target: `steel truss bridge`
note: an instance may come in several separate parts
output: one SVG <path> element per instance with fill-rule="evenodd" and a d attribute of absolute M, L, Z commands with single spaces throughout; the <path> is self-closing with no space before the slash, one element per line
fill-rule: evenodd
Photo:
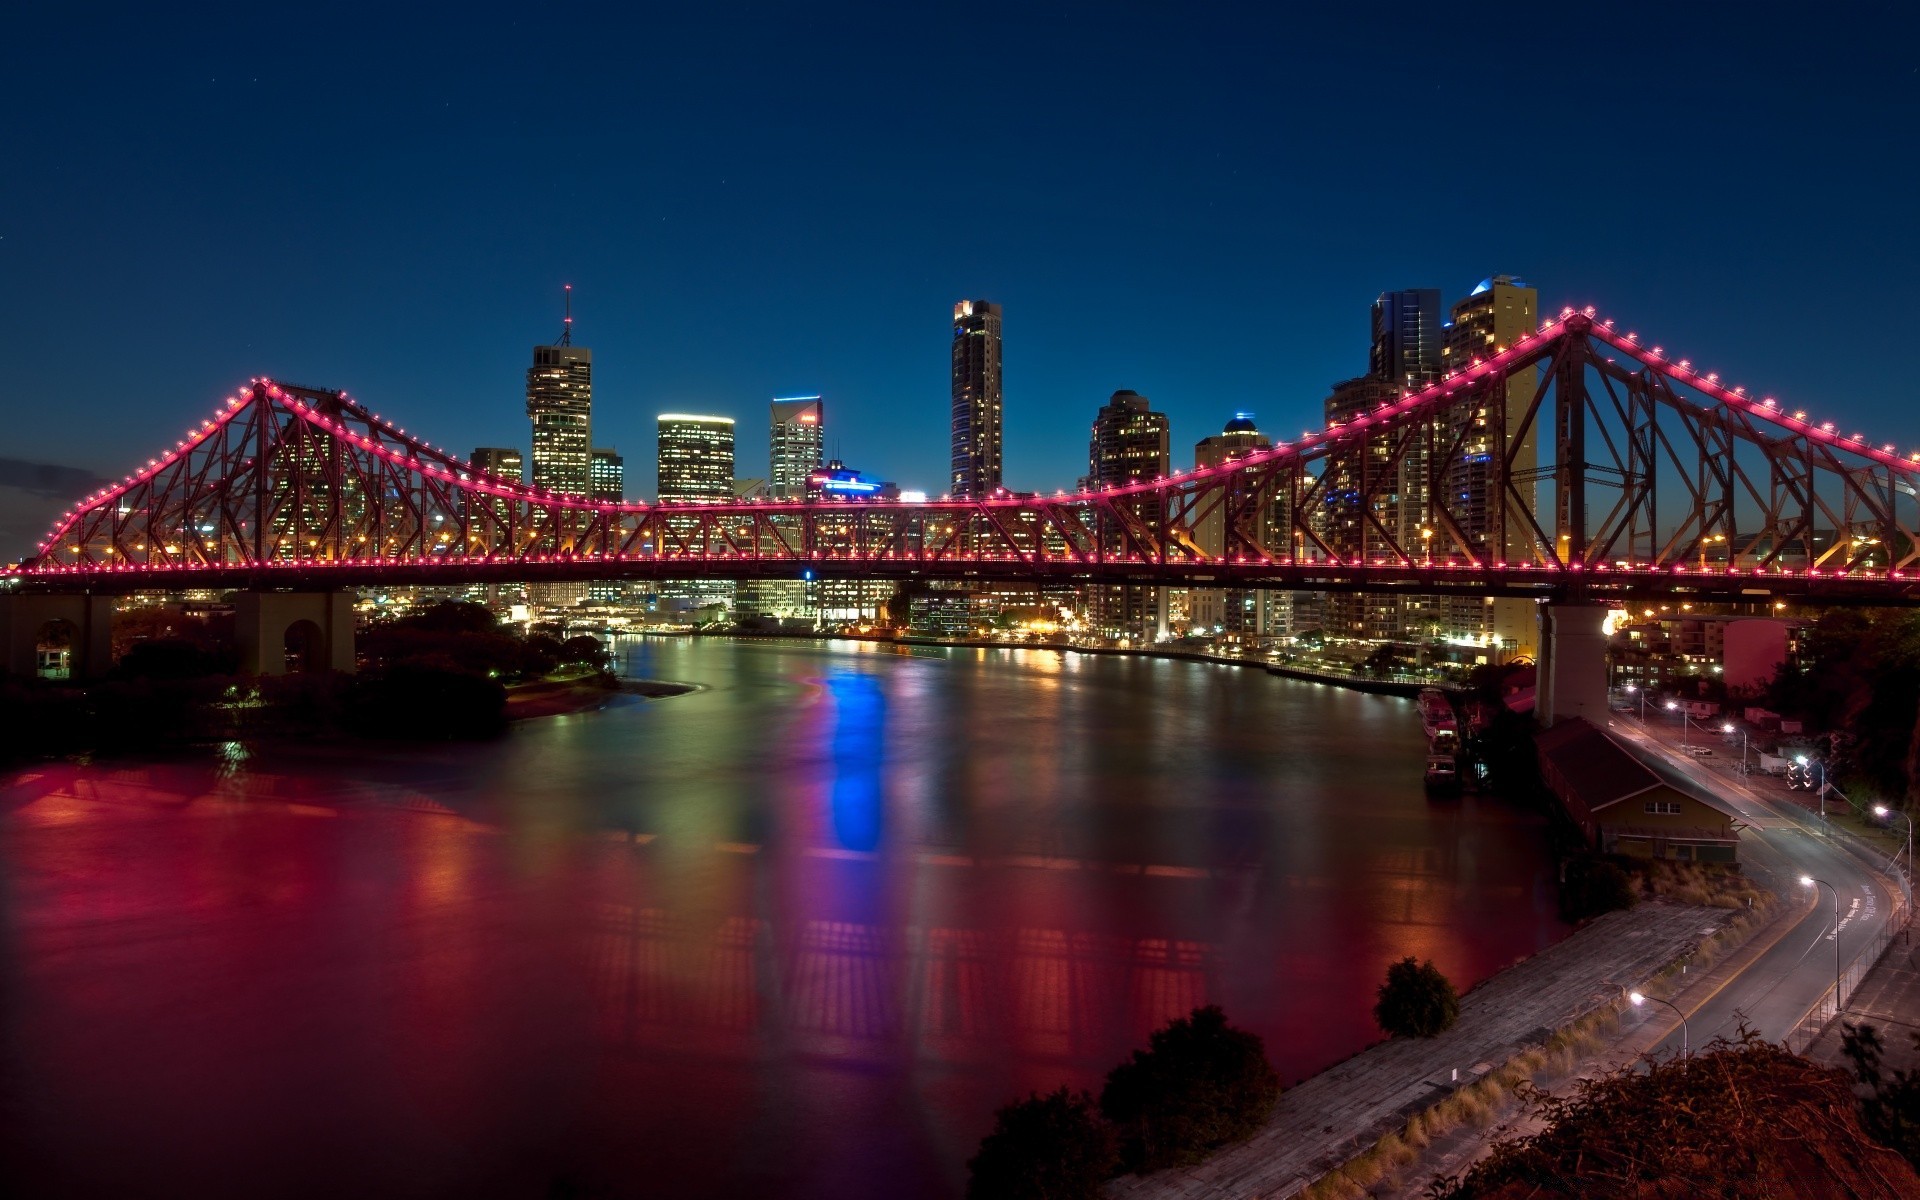
<path fill-rule="evenodd" d="M 1522 596 L 1561 601 L 1682 597 L 1699 601 L 1920 605 L 1920 453 L 1903 454 L 1731 385 L 1592 315 L 1569 310 L 1506 350 L 1417 391 L 1389 395 L 1355 418 L 1223 465 L 1091 492 L 939 500 L 618 504 L 561 495 L 489 475 L 373 413 L 344 393 L 257 379 L 141 469 L 70 508 L 32 558 L 0 574 L 14 590 L 105 593 L 200 588 L 274 590 L 534 581 L 836 578 L 1001 581 Z"/>

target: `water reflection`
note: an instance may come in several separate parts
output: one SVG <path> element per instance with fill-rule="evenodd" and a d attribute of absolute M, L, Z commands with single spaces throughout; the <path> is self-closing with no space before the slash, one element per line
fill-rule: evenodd
<path fill-rule="evenodd" d="M 1287 1081 L 1345 1056 L 1374 1037 L 1367 1008 L 1385 962 L 1411 952 L 1470 982 L 1559 937 L 1538 823 L 1473 798 L 1434 806 L 1419 791 L 1419 728 L 1408 706 L 1221 667 L 1010 652 L 640 640 L 622 648 L 630 672 L 707 684 L 702 693 L 517 727 L 498 745 L 420 749 L 299 747 L 173 763 L 40 766 L 2 778 L 6 1054 L 4 1159 L 42 1194 L 126 1195 L 167 1177 L 181 1194 L 546 1195 L 556 1182 L 604 1195 L 956 1196 L 964 1161 L 997 1104 L 1028 1089 L 1091 1085 L 1156 1023 L 1214 1001 L 1260 1033 Z"/>

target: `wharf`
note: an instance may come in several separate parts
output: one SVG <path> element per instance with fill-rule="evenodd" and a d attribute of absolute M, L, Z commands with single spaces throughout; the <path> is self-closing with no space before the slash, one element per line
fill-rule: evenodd
<path fill-rule="evenodd" d="M 1459 1024 L 1435 1039 L 1399 1039 L 1382 1042 L 1283 1092 L 1266 1127 L 1248 1141 L 1222 1151 L 1200 1165 L 1119 1179 L 1107 1185 L 1106 1195 L 1118 1200 L 1285 1200 L 1407 1120 L 1526 1049 L 1543 1043 L 1553 1032 L 1613 1003 L 1692 951 L 1733 917 L 1733 911 L 1655 901 L 1600 917 L 1573 936 L 1493 976 L 1462 998 Z"/>

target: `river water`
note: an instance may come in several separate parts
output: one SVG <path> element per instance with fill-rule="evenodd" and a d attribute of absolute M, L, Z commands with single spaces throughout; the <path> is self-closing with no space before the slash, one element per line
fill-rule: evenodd
<path fill-rule="evenodd" d="M 294 747 L 152 763 L 43 764 L 0 775 L 0 1148 L 13 1194 L 77 1196 L 958 1196 L 969 1157 L 998 1103 L 1064 1083 L 1090 1088 L 1158 1023 L 1207 1002 L 1258 1034 L 1289 1085 L 1376 1039 L 1369 1005 L 1389 960 L 1430 957 L 1462 988 L 1559 938 L 1544 822 L 1487 798 L 1429 802 L 1419 784 L 1424 748 L 1413 704 L 1218 665 L 1039 652 L 638 638 L 620 646 L 628 674 L 702 684 L 699 693 L 520 723 L 499 743 L 438 747 Z"/>

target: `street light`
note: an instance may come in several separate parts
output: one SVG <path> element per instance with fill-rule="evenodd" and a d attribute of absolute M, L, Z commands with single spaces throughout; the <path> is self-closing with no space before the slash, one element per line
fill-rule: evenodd
<path fill-rule="evenodd" d="M 1640 696 L 1640 719 L 1644 728 L 1646 720 L 1646 704 L 1648 697 L 1648 692 L 1644 689 L 1636 688 L 1636 684 L 1625 684 L 1625 691 L 1630 695 L 1638 691 Z"/>
<path fill-rule="evenodd" d="M 1685 1015 L 1679 1008 L 1670 1001 L 1654 997 L 1649 997 L 1637 991 L 1629 992 L 1629 1000 L 1635 1007 L 1640 1007 L 1650 1000 L 1665 1005 L 1674 1011 L 1680 1021 L 1683 1038 L 1682 1057 L 1690 1055 L 1690 1036 Z"/>
<path fill-rule="evenodd" d="M 1748 774 L 1747 763 L 1748 759 L 1749 739 L 1748 731 L 1740 729 L 1743 749 L 1740 767 L 1740 774 L 1744 775 Z M 1723 732 L 1730 735 L 1736 731 L 1736 727 L 1731 723 L 1724 723 L 1722 727 Z"/>
<path fill-rule="evenodd" d="M 1434 534 L 1432 528 L 1423 528 L 1419 531 L 1422 539 L 1426 567 L 1431 568 L 1431 540 Z"/>
<path fill-rule="evenodd" d="M 1700 568 L 1703 572 L 1706 568 L 1707 546 L 1713 543 L 1723 543 L 1727 541 L 1726 534 L 1715 534 L 1702 539 L 1699 546 L 1700 554 L 1699 558 Z"/>
<path fill-rule="evenodd" d="M 1831 884 L 1804 874 L 1800 879 L 1803 886 L 1825 886 L 1833 897 L 1832 914 L 1833 918 L 1831 934 L 1834 942 L 1835 976 L 1835 1013 L 1839 1013 L 1841 1006 L 1841 985 L 1840 948 L 1838 936 L 1839 922 L 1839 914 L 1837 890 Z"/>
<path fill-rule="evenodd" d="M 1905 882 L 1907 894 L 1908 909 L 1906 921 L 1903 928 L 1910 944 L 1912 913 L 1912 889 L 1914 866 L 1913 856 L 1914 834 L 1914 823 L 1910 814 L 1904 811 L 1892 809 L 1885 805 L 1876 805 L 1873 810 L 1874 814 L 1882 820 L 1898 813 L 1907 823 L 1906 868 Z"/>

